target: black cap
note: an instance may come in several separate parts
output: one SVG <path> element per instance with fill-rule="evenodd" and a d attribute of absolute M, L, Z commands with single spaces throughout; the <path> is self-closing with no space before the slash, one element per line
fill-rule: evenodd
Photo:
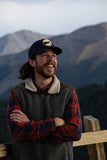
<path fill-rule="evenodd" d="M 54 45 L 50 40 L 46 39 L 41 39 L 37 41 L 32 44 L 29 49 L 28 53 L 28 57 L 31 58 L 35 55 L 40 53 L 46 49 L 52 49 L 57 55 L 61 53 L 62 53 L 62 49 L 61 49 L 58 47 L 54 46 Z"/>

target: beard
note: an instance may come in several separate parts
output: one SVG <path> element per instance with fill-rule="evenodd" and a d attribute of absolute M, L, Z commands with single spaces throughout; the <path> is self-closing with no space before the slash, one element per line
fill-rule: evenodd
<path fill-rule="evenodd" d="M 53 65 L 53 67 L 54 71 L 49 71 L 48 69 L 48 71 L 44 68 L 48 65 L 50 65 L 50 63 L 47 63 L 42 66 L 40 66 L 37 62 L 36 60 L 36 72 L 42 76 L 42 77 L 47 78 L 48 78 L 52 77 L 55 73 L 57 68 L 55 65 L 56 64 L 51 63 L 51 65 Z"/>

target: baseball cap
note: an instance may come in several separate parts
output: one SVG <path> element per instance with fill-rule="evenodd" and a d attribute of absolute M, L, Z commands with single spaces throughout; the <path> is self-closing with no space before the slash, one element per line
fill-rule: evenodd
<path fill-rule="evenodd" d="M 29 49 L 28 53 L 28 57 L 31 58 L 35 55 L 39 54 L 40 53 L 46 49 L 52 49 L 57 55 L 62 53 L 62 49 L 58 47 L 55 46 L 50 40 L 46 39 L 41 39 L 37 41 L 32 44 Z"/>

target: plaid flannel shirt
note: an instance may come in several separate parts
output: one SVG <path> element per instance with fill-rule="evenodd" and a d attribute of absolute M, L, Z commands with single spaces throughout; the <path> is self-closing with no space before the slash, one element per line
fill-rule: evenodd
<path fill-rule="evenodd" d="M 77 96 L 75 90 L 73 90 L 73 93 L 68 103 L 65 107 L 65 114 L 64 118 L 65 122 L 65 125 L 59 127 L 55 127 L 55 123 L 54 118 L 52 118 L 44 120 L 35 121 L 31 120 L 30 122 L 16 122 L 11 120 L 10 118 L 10 114 L 11 114 L 13 110 L 21 110 L 22 112 L 22 109 L 16 96 L 11 90 L 11 93 L 9 99 L 9 101 L 7 111 L 7 121 L 8 125 L 11 135 L 12 139 L 19 140 L 35 140 L 40 141 L 46 143 L 62 143 L 68 141 L 75 141 L 80 139 L 81 135 L 82 124 L 80 112 L 80 109 Z M 42 90 L 38 87 L 37 87 L 39 92 L 42 92 Z M 47 91 L 50 87 L 49 85 L 46 90 Z"/>

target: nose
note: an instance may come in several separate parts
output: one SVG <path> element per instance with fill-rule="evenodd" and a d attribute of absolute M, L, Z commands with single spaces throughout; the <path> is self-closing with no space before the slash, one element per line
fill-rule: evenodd
<path fill-rule="evenodd" d="M 55 58 L 53 56 L 49 55 L 48 58 L 49 61 L 53 61 Z"/>

